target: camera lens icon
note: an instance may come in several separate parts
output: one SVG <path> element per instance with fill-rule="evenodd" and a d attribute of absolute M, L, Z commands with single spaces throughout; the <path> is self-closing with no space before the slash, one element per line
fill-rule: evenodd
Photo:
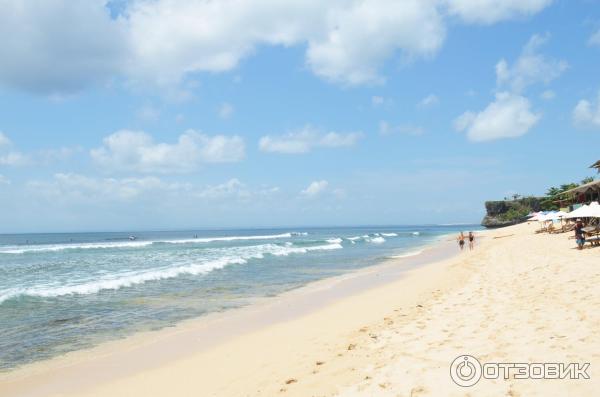
<path fill-rule="evenodd" d="M 475 385 L 480 379 L 482 375 L 482 367 L 479 361 L 474 357 L 470 355 L 461 355 L 453 361 L 450 367 L 450 375 L 452 380 L 458 385 L 462 387 L 469 387 Z"/>

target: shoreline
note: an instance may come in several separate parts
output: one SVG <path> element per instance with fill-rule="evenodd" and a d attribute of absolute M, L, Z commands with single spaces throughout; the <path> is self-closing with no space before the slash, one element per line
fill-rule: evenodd
<path fill-rule="evenodd" d="M 175 339 L 190 338 L 194 339 L 205 338 L 199 343 L 194 343 L 194 353 L 200 353 L 239 337 L 273 325 L 302 317 L 345 298 L 400 280 L 411 272 L 457 255 L 459 253 L 449 235 L 441 235 L 435 240 L 420 246 L 414 247 L 403 254 L 382 257 L 378 263 L 340 275 L 317 280 L 275 296 L 256 298 L 247 305 L 184 320 L 173 325 L 157 330 L 137 332 L 120 339 L 105 341 L 85 349 L 72 351 L 46 360 L 34 362 L 0 373 L 0 383 L 7 384 L 15 383 L 21 385 L 21 381 L 39 377 L 44 378 L 52 378 L 55 372 L 61 372 L 66 369 L 90 365 L 98 358 L 110 360 L 124 351 L 130 352 L 139 349 L 145 349 L 147 354 L 157 353 L 161 362 L 181 359 L 192 353 Z M 150 369 L 160 364 L 147 364 L 130 366 L 121 364 L 121 369 L 116 372 L 104 375 L 90 383 L 104 382 L 128 374 Z M 173 349 L 166 349 L 163 345 L 171 343 Z M 483 235 L 486 231 L 478 231 L 478 235 Z M 0 392 L 4 388 L 0 385 Z"/>
<path fill-rule="evenodd" d="M 485 232 L 472 252 L 468 250 L 448 258 L 443 249 L 458 253 L 453 239 L 435 245 L 442 250 L 430 249 L 425 255 L 392 261 L 359 271 L 361 276 L 322 280 L 261 305 L 251 305 L 228 316 L 213 317 L 213 321 L 190 321 L 172 329 L 145 334 L 107 344 L 39 365 L 0 379 L 0 396 L 124 397 L 181 396 L 264 396 L 396 397 L 504 395 L 513 397 L 536 396 L 593 395 L 600 386 L 600 274 L 597 266 L 598 252 L 595 248 L 579 251 L 567 234 L 535 234 L 537 225 L 521 224 Z M 483 379 L 471 388 L 463 388 L 453 382 L 449 374 L 450 362 L 466 354 L 474 356 L 482 363 L 590 363 L 588 379 Z"/>

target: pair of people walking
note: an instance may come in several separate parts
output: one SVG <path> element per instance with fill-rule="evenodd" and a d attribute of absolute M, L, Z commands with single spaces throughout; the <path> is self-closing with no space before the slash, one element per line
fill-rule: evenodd
<path fill-rule="evenodd" d="M 474 248 L 474 242 L 475 238 L 473 232 L 469 232 L 467 237 L 465 237 L 464 233 L 462 231 L 457 238 L 457 239 L 461 252 L 464 248 L 465 244 L 465 241 L 468 237 L 469 246 L 469 250 L 473 250 Z"/>

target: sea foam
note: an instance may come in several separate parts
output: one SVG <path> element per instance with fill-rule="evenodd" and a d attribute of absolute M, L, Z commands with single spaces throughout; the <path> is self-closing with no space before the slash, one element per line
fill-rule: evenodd
<path fill-rule="evenodd" d="M 391 255 L 390 258 L 398 259 L 410 257 L 419 255 L 424 251 L 422 250 L 414 250 L 416 251 L 411 251 L 400 254 L 395 255 Z"/>
<path fill-rule="evenodd" d="M 39 252 L 51 252 L 69 250 L 98 249 L 110 249 L 139 248 L 146 247 L 155 244 L 190 244 L 199 243 L 222 242 L 245 240 L 259 240 L 282 239 L 290 238 L 296 234 L 290 233 L 282 233 L 284 234 L 268 235 L 230 236 L 203 238 L 176 239 L 170 240 L 140 241 L 107 242 L 95 243 L 76 243 L 58 244 L 38 245 L 12 246 L 0 247 L 0 254 L 19 254 Z"/>
<path fill-rule="evenodd" d="M 244 264 L 253 259 L 262 259 L 265 255 L 286 256 L 293 254 L 303 254 L 314 251 L 322 251 L 342 249 L 342 245 L 338 243 L 329 243 L 320 245 L 300 247 L 286 245 L 268 244 L 246 247 L 237 247 L 229 251 L 229 255 L 225 250 L 222 257 L 189 264 L 158 268 L 142 271 L 116 273 L 65 285 L 48 284 L 22 288 L 16 288 L 0 291 L 0 304 L 10 299 L 22 296 L 41 297 L 56 297 L 68 295 L 85 295 L 94 294 L 104 290 L 116 290 L 152 281 L 174 278 L 183 275 L 200 275 L 235 264 Z"/>

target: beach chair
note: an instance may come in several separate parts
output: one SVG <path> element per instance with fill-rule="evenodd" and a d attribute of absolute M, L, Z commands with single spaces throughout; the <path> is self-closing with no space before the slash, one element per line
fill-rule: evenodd
<path fill-rule="evenodd" d="M 586 243 L 591 243 L 589 244 L 593 247 L 596 246 L 600 246 L 600 236 L 593 236 L 595 237 L 586 238 Z"/>

